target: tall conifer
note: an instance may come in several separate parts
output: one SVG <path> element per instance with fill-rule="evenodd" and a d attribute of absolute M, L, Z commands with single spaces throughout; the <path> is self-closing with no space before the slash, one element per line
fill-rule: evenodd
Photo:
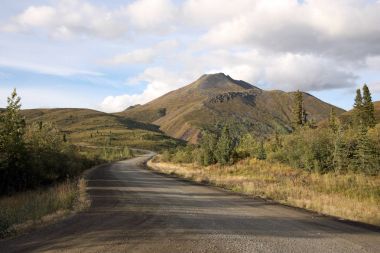
<path fill-rule="evenodd" d="M 356 90 L 356 95 L 354 105 L 354 122 L 355 126 L 357 126 L 363 123 L 363 99 L 361 94 L 361 90 L 359 89 Z"/>
<path fill-rule="evenodd" d="M 363 122 L 366 126 L 370 127 L 374 127 L 376 122 L 375 123 L 374 109 L 374 105 L 372 101 L 371 94 L 367 85 L 365 84 L 364 83 L 363 90 L 363 99 L 362 97 L 363 102 L 362 104 Z"/>

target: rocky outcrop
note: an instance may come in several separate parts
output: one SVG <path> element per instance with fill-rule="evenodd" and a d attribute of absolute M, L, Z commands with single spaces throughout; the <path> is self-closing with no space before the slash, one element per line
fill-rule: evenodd
<path fill-rule="evenodd" d="M 230 101 L 236 99 L 240 99 L 246 102 L 250 103 L 254 103 L 256 95 L 254 93 L 246 92 L 228 92 L 226 93 L 222 93 L 208 99 L 207 102 L 208 103 L 216 104 L 217 103 L 222 103 Z"/>

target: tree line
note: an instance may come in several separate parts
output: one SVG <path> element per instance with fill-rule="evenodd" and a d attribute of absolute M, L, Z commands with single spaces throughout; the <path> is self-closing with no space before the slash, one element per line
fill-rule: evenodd
<path fill-rule="evenodd" d="M 40 122 L 27 125 L 25 120 L 21 113 L 21 99 L 14 90 L 11 95 L 7 100 L 7 106 L 4 111 L 0 113 L 0 195 L 5 194 L 10 194 L 18 191 L 22 191 L 43 185 L 48 185 L 56 181 L 62 180 L 75 177 L 86 168 L 94 164 L 94 161 L 87 159 L 76 152 L 75 148 L 67 143 L 66 136 L 59 131 L 52 123 L 46 122 Z"/>
<path fill-rule="evenodd" d="M 374 113 L 374 106 L 368 86 L 364 85 L 362 90 L 358 89 L 356 95 L 353 112 L 349 116 L 350 120 L 346 123 L 339 118 L 332 108 L 327 123 L 318 125 L 311 119 L 309 120 L 304 104 L 302 92 L 298 91 L 294 93 L 291 122 L 293 130 L 290 134 L 280 134 L 276 132 L 270 136 L 257 136 L 244 129 L 237 123 L 229 123 L 220 125 L 211 131 L 205 129 L 202 133 L 202 137 L 198 145 L 189 145 L 171 152 L 167 151 L 162 154 L 162 160 L 178 162 L 194 162 L 204 166 L 218 163 L 222 165 L 232 164 L 238 160 L 250 157 L 258 159 L 284 163 L 301 169 L 323 173 L 333 171 L 344 173 L 348 171 L 370 174 L 378 174 L 380 170 L 380 124 L 376 124 Z"/>

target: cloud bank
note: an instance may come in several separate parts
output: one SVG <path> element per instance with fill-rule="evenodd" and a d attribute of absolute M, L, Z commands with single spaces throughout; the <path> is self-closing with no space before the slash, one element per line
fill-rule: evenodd
<path fill-rule="evenodd" d="M 377 73 L 379 80 L 374 82 L 374 90 L 379 90 L 380 76 L 380 1 L 367 0 L 338 0 L 334 1 L 320 0 L 299 1 L 295 0 L 187 0 L 183 1 L 161 0 L 137 0 L 126 3 L 122 1 L 112 5 L 76 0 L 59 0 L 47 5 L 31 5 L 2 22 L 0 28 L 3 34 L 22 34 L 29 33 L 47 37 L 54 41 L 83 41 L 87 40 L 100 41 L 112 50 L 99 56 L 98 64 L 94 68 L 116 69 L 128 72 L 124 79 L 126 84 L 144 85 L 145 89 L 138 92 L 127 92 L 130 85 L 126 85 L 126 94 L 108 96 L 100 103 L 100 108 L 105 111 L 120 111 L 133 104 L 145 103 L 171 90 L 186 84 L 204 73 L 223 71 L 235 78 L 244 80 L 271 89 L 317 91 L 351 88 L 355 87 L 359 79 L 365 78 L 360 73 L 368 72 Z M 94 74 L 99 71 L 87 71 Z"/>

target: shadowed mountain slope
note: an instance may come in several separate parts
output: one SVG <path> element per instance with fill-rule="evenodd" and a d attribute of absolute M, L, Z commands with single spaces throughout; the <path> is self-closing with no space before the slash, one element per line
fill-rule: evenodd
<path fill-rule="evenodd" d="M 263 90 L 243 81 L 235 80 L 228 76 L 222 73 L 214 74 L 204 75 L 194 82 L 184 87 L 166 94 L 146 104 L 131 108 L 117 114 L 139 121 L 158 125 L 163 132 L 173 137 L 195 142 L 198 140 L 201 129 L 216 123 L 231 120 L 237 120 L 248 126 L 255 134 L 268 134 L 277 131 L 289 131 L 291 123 L 291 110 L 293 98 L 293 93 L 276 90 L 270 91 Z M 305 108 L 310 118 L 317 122 L 327 118 L 332 106 L 339 115 L 345 111 L 322 101 L 307 93 L 304 93 Z"/>

